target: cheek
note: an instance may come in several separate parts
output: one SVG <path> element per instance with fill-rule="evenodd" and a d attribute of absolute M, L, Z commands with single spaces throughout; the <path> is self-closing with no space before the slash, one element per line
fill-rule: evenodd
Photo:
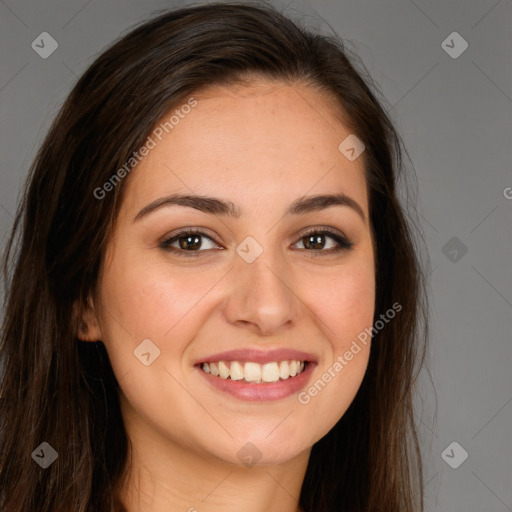
<path fill-rule="evenodd" d="M 118 254 L 106 272 L 101 283 L 103 311 L 101 317 L 103 339 L 115 374 L 124 396 L 126 411 L 144 416 L 146 422 L 156 428 L 165 426 L 166 432 L 181 432 L 186 437 L 187 421 L 199 414 L 195 403 L 183 399 L 182 377 L 179 366 L 184 351 L 203 323 L 205 293 L 212 289 L 222 275 L 207 269 L 201 272 L 190 268 L 173 268 L 164 262 L 157 260 L 140 262 L 127 252 L 122 255 Z M 176 415 L 169 415 L 163 404 L 163 398 L 173 405 Z M 148 352 L 151 363 L 147 366 L 136 356 Z M 144 352 L 138 349 L 144 345 Z"/>
<path fill-rule="evenodd" d="M 375 279 L 372 260 L 368 259 L 339 269 L 336 273 L 332 273 L 323 290 L 317 289 L 316 296 L 312 298 L 312 304 L 318 304 L 315 311 L 325 324 L 324 332 L 331 343 L 334 353 L 340 353 L 366 328 L 371 327 L 373 321 L 375 300 Z"/>
<path fill-rule="evenodd" d="M 212 288 L 219 278 L 210 271 L 202 272 L 192 268 L 173 268 L 161 258 L 151 261 L 147 258 L 140 262 L 137 257 L 127 254 L 117 258 L 109 269 L 102 284 L 103 294 L 103 304 L 111 307 L 116 319 L 130 336 L 133 341 L 147 337 L 162 341 L 172 336 L 173 331 L 180 330 L 192 323 L 193 313 L 200 303 L 206 291 Z M 112 323 L 112 318 L 106 318 L 107 324 Z"/>
<path fill-rule="evenodd" d="M 339 271 L 329 282 L 329 290 L 325 294 L 319 295 L 314 299 L 319 306 L 314 311 L 316 316 L 320 318 L 319 322 L 329 346 L 318 366 L 315 377 L 307 388 L 298 395 L 298 400 L 303 408 L 304 420 L 318 417 L 323 419 L 311 431 L 310 443 L 314 443 L 328 432 L 340 419 L 345 413 L 357 394 L 367 368 L 370 352 L 370 337 L 365 333 L 365 329 L 370 329 L 373 322 L 375 294 L 375 282 L 372 266 L 358 265 Z"/>
<path fill-rule="evenodd" d="M 158 261 L 141 260 L 128 251 L 117 253 L 114 260 L 106 269 L 100 284 L 101 294 L 101 322 L 102 339 L 107 349 L 116 376 L 120 379 L 127 374 L 132 379 L 136 377 L 140 385 L 149 384 L 156 371 L 161 371 L 170 366 L 169 361 L 179 361 L 188 340 L 192 339 L 197 328 L 194 312 L 197 311 L 205 291 L 215 284 L 214 276 L 204 272 L 199 280 L 190 269 L 177 271 Z M 156 356 L 148 368 L 135 357 L 143 341 L 150 348 L 151 360 Z M 155 346 L 148 344 L 147 339 Z"/>
<path fill-rule="evenodd" d="M 332 274 L 323 290 L 318 290 L 314 297 L 310 297 L 312 305 L 317 304 L 314 310 L 315 316 L 322 320 L 318 322 L 329 345 L 317 369 L 317 379 L 298 400 L 310 411 L 323 412 L 325 422 L 324 427 L 331 428 L 345 412 L 357 393 L 365 373 L 370 353 L 371 329 L 373 323 L 375 298 L 375 279 L 371 251 L 354 255 L 352 260 Z"/>

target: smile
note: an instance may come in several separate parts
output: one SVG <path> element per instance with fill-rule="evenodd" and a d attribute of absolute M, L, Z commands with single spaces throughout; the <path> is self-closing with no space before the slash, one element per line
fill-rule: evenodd
<path fill-rule="evenodd" d="M 206 373 L 221 379 L 239 381 L 250 383 L 271 383 L 284 380 L 295 377 L 303 372 L 307 366 L 308 362 L 299 360 L 285 360 L 280 362 L 276 361 L 260 364 L 256 362 L 223 361 L 204 363 L 201 366 L 202 371 Z"/>

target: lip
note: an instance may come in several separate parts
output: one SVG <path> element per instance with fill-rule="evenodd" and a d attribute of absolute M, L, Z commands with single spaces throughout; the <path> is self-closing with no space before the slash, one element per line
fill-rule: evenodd
<path fill-rule="evenodd" d="M 292 360 L 308 361 L 310 363 L 318 362 L 313 354 L 291 349 L 278 349 L 267 351 L 263 351 L 260 349 L 238 349 L 215 354 L 196 360 L 194 365 L 199 365 L 205 362 L 231 361 L 250 362 L 255 362 L 261 364 L 277 361 Z"/>
<path fill-rule="evenodd" d="M 317 365 L 317 360 L 314 354 L 285 348 L 265 351 L 258 349 L 239 349 L 218 353 L 196 360 L 194 365 L 197 370 L 214 388 L 241 400 L 250 401 L 273 401 L 285 398 L 299 391 L 306 386 L 314 369 Z M 202 363 L 225 361 L 255 362 L 261 364 L 285 360 L 299 360 L 308 362 L 303 372 L 297 376 L 271 383 L 250 383 L 221 378 L 204 372 L 201 367 Z"/>

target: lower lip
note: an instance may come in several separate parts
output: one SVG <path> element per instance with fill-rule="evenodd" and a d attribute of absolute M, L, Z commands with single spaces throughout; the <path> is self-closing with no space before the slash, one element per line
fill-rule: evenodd
<path fill-rule="evenodd" d="M 239 380 L 223 379 L 217 376 L 213 376 L 203 371 L 200 366 L 196 366 L 198 370 L 210 384 L 217 389 L 233 396 L 239 399 L 249 401 L 272 401 L 282 399 L 298 392 L 305 387 L 316 364 L 310 361 L 303 372 L 297 376 L 288 378 L 286 380 L 269 383 L 262 383 L 256 384 Z"/>

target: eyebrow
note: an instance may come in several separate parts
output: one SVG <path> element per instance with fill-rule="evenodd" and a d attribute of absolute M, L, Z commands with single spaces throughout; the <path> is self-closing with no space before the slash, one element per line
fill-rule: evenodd
<path fill-rule="evenodd" d="M 230 201 L 212 197 L 189 194 L 175 194 L 157 199 L 141 209 L 134 218 L 132 222 L 137 222 L 151 213 L 165 206 L 177 205 L 186 207 L 190 207 L 209 214 L 239 218 L 242 213 L 241 209 Z M 366 224 L 366 217 L 364 212 L 360 205 L 353 199 L 345 194 L 340 193 L 338 194 L 325 194 L 310 196 L 305 196 L 294 201 L 286 210 L 285 215 L 298 215 L 322 210 L 335 206 L 348 206 L 358 213 L 358 214 Z"/>

